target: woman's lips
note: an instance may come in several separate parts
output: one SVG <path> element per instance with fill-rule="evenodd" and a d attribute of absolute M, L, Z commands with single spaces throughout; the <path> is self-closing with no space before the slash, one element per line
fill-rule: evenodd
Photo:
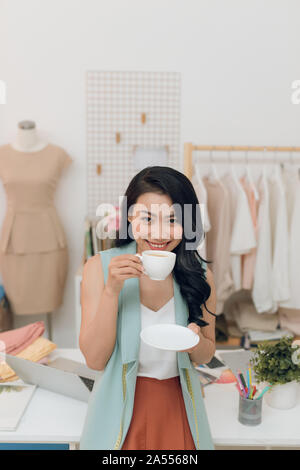
<path fill-rule="evenodd" d="M 163 244 L 155 243 L 153 244 L 147 240 L 145 240 L 151 249 L 156 250 L 163 250 L 167 247 L 170 242 L 166 242 Z"/>

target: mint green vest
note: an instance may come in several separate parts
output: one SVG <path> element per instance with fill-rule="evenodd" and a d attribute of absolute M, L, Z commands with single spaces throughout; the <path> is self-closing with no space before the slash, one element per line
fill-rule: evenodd
<path fill-rule="evenodd" d="M 117 336 L 114 350 L 100 379 L 95 383 L 89 399 L 88 408 L 80 443 L 80 450 L 96 449 L 107 450 L 121 449 L 131 422 L 134 404 L 134 397 L 139 361 L 140 334 L 141 328 L 139 278 L 131 278 L 126 280 L 119 295 L 117 329 Z M 202 395 L 198 374 L 193 365 L 187 352 L 177 352 L 177 360 L 181 386 L 188 420 L 196 449 L 207 450 L 213 450 L 214 448 Z M 108 275 L 108 266 L 111 258 L 125 253 L 133 254 L 137 252 L 136 241 L 134 240 L 127 245 L 119 248 L 113 248 L 100 252 L 104 275 L 105 283 Z M 178 285 L 173 276 L 176 324 L 187 326 L 188 322 L 188 310 L 186 302 L 182 296 Z"/>

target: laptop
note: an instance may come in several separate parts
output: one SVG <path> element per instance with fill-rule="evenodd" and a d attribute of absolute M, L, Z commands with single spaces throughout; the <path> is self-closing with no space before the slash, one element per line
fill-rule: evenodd
<path fill-rule="evenodd" d="M 61 357 L 56 358 L 47 365 L 38 363 L 12 355 L 0 353 L 0 359 L 3 359 L 25 383 L 38 385 L 42 388 L 71 397 L 81 401 L 88 402 L 90 394 L 93 388 L 94 382 L 101 376 L 101 371 L 92 370 L 84 364 Z"/>

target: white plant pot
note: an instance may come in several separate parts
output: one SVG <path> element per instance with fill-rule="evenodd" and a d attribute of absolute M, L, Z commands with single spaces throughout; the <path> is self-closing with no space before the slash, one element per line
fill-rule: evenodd
<path fill-rule="evenodd" d="M 295 381 L 284 384 L 279 384 L 272 387 L 272 389 L 266 392 L 265 396 L 267 404 L 271 407 L 279 409 L 288 409 L 292 408 L 297 404 L 298 398 L 298 394 L 299 384 Z"/>

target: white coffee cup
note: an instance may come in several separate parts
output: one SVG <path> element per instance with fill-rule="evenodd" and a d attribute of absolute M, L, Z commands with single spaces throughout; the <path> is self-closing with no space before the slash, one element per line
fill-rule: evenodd
<path fill-rule="evenodd" d="M 153 280 L 164 280 L 172 271 L 174 267 L 176 259 L 176 254 L 172 252 L 168 251 L 158 250 L 144 250 L 141 255 L 137 253 L 136 256 L 140 257 L 142 263 L 147 275 Z"/>

